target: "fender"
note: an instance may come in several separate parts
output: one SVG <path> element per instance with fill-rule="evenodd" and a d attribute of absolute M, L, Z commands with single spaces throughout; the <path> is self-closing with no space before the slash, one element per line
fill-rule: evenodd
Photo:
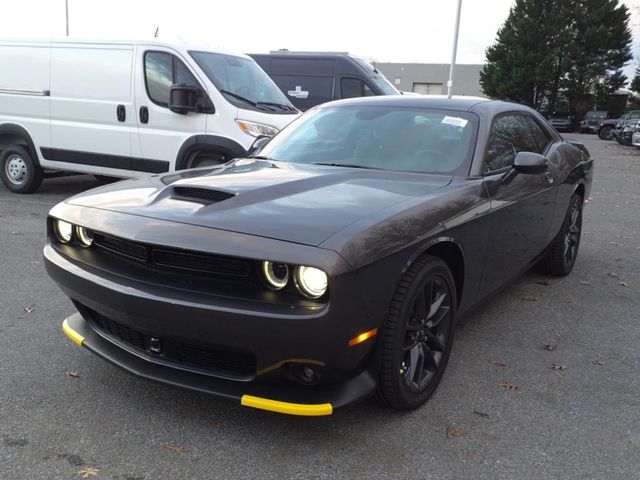
<path fill-rule="evenodd" d="M 223 153 L 229 157 L 229 159 L 245 156 L 248 152 L 239 143 L 229 138 L 213 135 L 195 135 L 185 140 L 177 154 L 175 170 L 180 170 L 185 168 L 190 155 L 195 151 L 200 150 L 214 150 Z"/>
<path fill-rule="evenodd" d="M 0 124 L 0 147 L 4 144 L 2 137 L 8 137 L 22 140 L 25 143 L 19 142 L 10 142 L 13 143 L 17 143 L 26 146 L 33 159 L 37 165 L 40 165 L 39 157 L 31 136 L 25 128 L 17 124 L 9 123 Z"/>

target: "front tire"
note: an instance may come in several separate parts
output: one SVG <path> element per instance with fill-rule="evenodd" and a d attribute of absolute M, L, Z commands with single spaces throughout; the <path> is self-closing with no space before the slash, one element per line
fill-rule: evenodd
<path fill-rule="evenodd" d="M 41 184 L 43 177 L 43 173 L 41 167 L 26 149 L 19 145 L 13 145 L 6 148 L 0 156 L 0 178 L 5 186 L 14 193 L 23 194 L 31 193 L 37 190 Z"/>
<path fill-rule="evenodd" d="M 452 348 L 457 301 L 455 285 L 450 269 L 441 259 L 431 256 L 424 256 L 413 263 L 401 280 L 392 299 L 388 317 L 379 339 L 380 359 L 378 386 L 378 397 L 390 407 L 401 410 L 409 410 L 417 408 L 424 404 L 435 391 L 441 380 Z"/>
<path fill-rule="evenodd" d="M 544 270 L 549 274 L 559 276 L 567 276 L 572 270 L 576 260 L 579 248 L 581 236 L 582 218 L 582 197 L 574 192 L 562 226 L 559 232 L 553 241 L 543 261 Z"/>
<path fill-rule="evenodd" d="M 599 130 L 598 135 L 601 140 L 611 140 L 613 137 L 613 127 L 609 126 L 604 126 Z"/>

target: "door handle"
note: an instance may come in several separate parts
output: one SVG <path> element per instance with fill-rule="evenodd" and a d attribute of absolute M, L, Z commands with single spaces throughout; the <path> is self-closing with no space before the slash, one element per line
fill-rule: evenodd
<path fill-rule="evenodd" d="M 117 106 L 117 118 L 119 122 L 125 122 L 126 118 L 126 109 L 124 105 L 121 104 Z"/>
<path fill-rule="evenodd" d="M 147 124 L 149 119 L 149 115 L 148 108 L 145 106 L 141 106 L 139 112 L 140 118 L 140 122 L 144 124 Z"/>

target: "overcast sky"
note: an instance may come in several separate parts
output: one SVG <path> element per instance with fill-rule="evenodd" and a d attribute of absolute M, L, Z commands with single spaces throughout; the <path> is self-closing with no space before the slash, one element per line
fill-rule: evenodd
<path fill-rule="evenodd" d="M 151 38 L 158 26 L 161 39 L 170 40 L 180 39 L 217 46 L 234 51 L 259 53 L 282 48 L 307 51 L 345 51 L 381 62 L 404 62 L 449 63 L 450 57 L 457 0 L 370 1 L 330 0 L 314 1 L 266 0 L 181 0 L 177 1 L 147 0 L 69 0 L 70 36 L 82 38 L 130 39 Z M 65 0 L 0 0 L 2 8 L 1 37 L 56 37 L 65 35 Z M 495 40 L 496 32 L 507 16 L 513 0 L 463 0 L 458 55 L 458 63 L 484 63 L 484 50 Z M 640 57 L 640 0 L 624 0 L 634 13 L 635 54 Z M 626 73 L 634 72 L 631 66 Z"/>

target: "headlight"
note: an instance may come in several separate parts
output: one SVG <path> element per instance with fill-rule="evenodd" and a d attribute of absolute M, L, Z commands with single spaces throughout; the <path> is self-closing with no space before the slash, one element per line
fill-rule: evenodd
<path fill-rule="evenodd" d="M 295 283 L 301 293 L 310 298 L 315 299 L 319 298 L 326 292 L 328 285 L 328 279 L 326 273 L 318 268 L 303 266 L 296 267 L 295 278 Z"/>
<path fill-rule="evenodd" d="M 288 265 L 280 263 L 276 263 L 268 261 L 262 261 L 262 272 L 265 279 L 270 287 L 276 290 L 280 290 L 286 286 L 289 280 L 289 269 Z"/>
<path fill-rule="evenodd" d="M 76 234 L 80 242 L 83 246 L 88 247 L 93 243 L 93 232 L 83 227 L 76 226 Z"/>
<path fill-rule="evenodd" d="M 73 236 L 73 225 L 70 223 L 55 218 L 53 224 L 54 228 L 54 232 L 58 240 L 62 243 L 67 244 L 72 240 Z"/>
<path fill-rule="evenodd" d="M 236 119 L 236 123 L 242 131 L 254 137 L 265 136 L 271 137 L 277 134 L 279 130 L 273 127 L 253 122 Z"/>

